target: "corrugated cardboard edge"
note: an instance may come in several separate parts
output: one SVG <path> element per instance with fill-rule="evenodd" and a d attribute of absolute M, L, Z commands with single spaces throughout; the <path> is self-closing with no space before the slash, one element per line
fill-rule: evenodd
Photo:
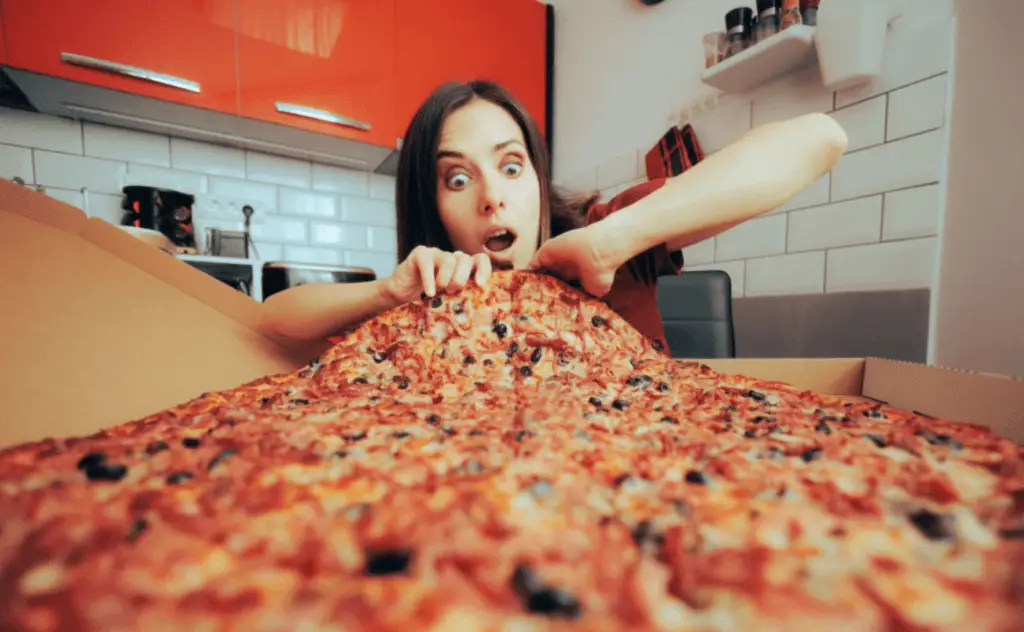
<path fill-rule="evenodd" d="M 898 408 L 914 411 L 933 417 L 987 426 L 1000 435 L 1019 443 L 1024 443 L 1024 380 L 1015 378 L 879 358 L 867 358 L 865 364 L 863 394 Z"/>
<path fill-rule="evenodd" d="M 82 210 L 54 199 L 27 187 L 0 179 L 0 197 L 4 202 L 2 212 L 14 214 L 77 236 L 115 257 L 132 265 L 190 297 L 246 327 L 279 349 L 285 357 L 308 358 L 319 354 L 329 346 L 325 343 L 299 344 L 269 335 L 260 329 L 261 305 L 237 291 L 226 291 L 226 286 L 217 279 L 162 251 L 149 245 L 102 219 L 88 217 Z"/>
<path fill-rule="evenodd" d="M 684 363 L 697 362 L 707 365 L 719 373 L 739 374 L 760 379 L 783 382 L 801 388 L 826 394 L 858 396 L 862 394 L 865 360 L 861 358 L 789 358 L 783 359 L 732 358 L 728 359 L 706 359 L 680 360 Z"/>

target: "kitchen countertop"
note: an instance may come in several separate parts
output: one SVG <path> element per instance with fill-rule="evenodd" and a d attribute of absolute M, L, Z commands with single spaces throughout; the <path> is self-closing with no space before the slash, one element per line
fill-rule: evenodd
<path fill-rule="evenodd" d="M 260 303 L 263 299 L 263 278 L 266 266 L 277 267 L 288 267 L 309 272 L 324 271 L 360 274 L 365 273 L 375 274 L 372 269 L 353 266 L 333 265 L 326 265 L 276 260 L 250 259 L 237 257 L 228 257 L 211 255 L 175 254 L 176 258 L 210 275 L 221 278 L 244 279 L 251 285 L 250 296 Z"/>

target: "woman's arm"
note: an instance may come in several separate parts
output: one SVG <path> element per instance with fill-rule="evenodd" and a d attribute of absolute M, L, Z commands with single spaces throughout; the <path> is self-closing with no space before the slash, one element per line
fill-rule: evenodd
<path fill-rule="evenodd" d="M 368 282 L 347 284 L 341 283 L 314 283 L 291 288 L 272 295 L 264 302 L 261 326 L 265 332 L 297 340 L 324 340 L 349 326 L 356 324 L 391 308 L 398 304 L 386 288 L 385 279 Z"/>
<path fill-rule="evenodd" d="M 831 117 L 821 114 L 810 114 L 784 121 L 765 124 L 750 131 L 729 146 L 711 155 L 679 176 L 667 180 L 663 186 L 634 204 L 615 213 L 594 225 L 598 242 L 595 246 L 616 267 L 648 249 L 663 244 L 674 250 L 700 242 L 729 228 L 784 204 L 807 186 L 831 170 L 845 151 L 847 140 L 844 130 Z"/>

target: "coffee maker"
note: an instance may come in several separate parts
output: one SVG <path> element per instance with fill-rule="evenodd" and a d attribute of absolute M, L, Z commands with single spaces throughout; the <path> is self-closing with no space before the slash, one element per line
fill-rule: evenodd
<path fill-rule="evenodd" d="M 194 195 L 150 186 L 134 185 L 123 187 L 122 209 L 125 211 L 122 217 L 121 225 L 157 230 L 169 238 L 180 254 L 195 254 L 196 250 L 192 210 L 195 200 Z"/>

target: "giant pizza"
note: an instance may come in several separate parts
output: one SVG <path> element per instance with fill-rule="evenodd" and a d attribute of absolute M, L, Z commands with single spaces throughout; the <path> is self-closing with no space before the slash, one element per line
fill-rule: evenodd
<path fill-rule="evenodd" d="M 85 437 L 41 441 L 0 451 L 0 629 L 9 630 L 811 630 L 1024 630 L 1024 464 L 1021 447 L 981 427 L 924 417 L 863 400 L 828 396 L 672 361 L 601 303 L 545 275 L 502 271 L 485 287 L 417 301 L 368 321 L 307 367 L 194 399 L 168 410 Z"/>

